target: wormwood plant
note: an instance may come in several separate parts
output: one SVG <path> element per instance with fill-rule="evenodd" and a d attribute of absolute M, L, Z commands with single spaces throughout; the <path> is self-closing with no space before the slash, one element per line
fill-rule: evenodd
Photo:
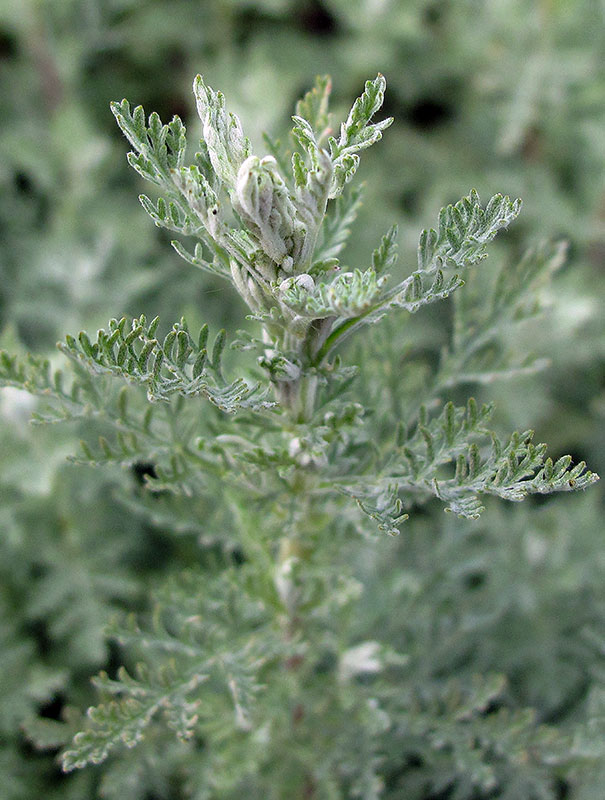
<path fill-rule="evenodd" d="M 373 121 L 383 102 L 386 80 L 380 75 L 368 82 L 336 134 L 328 115 L 329 78 L 321 78 L 298 104 L 289 144 L 264 137 L 269 156 L 255 156 L 237 117 L 226 109 L 225 98 L 196 77 L 194 90 L 203 132 L 198 152 L 187 166 L 185 126 L 177 116 L 168 124 L 123 100 L 111 109 L 133 149 L 128 163 L 162 195 L 139 199 L 156 224 L 196 241 L 192 250 L 176 239 L 172 247 L 189 263 L 232 284 L 248 308 L 250 325 L 227 344 L 226 332 L 193 331 L 183 318 L 162 335 L 159 319 L 112 320 L 92 338 L 83 332 L 59 345 L 72 366 L 69 372 L 53 371 L 46 359 L 0 355 L 0 382 L 42 396 L 47 402 L 37 422 L 86 421 L 88 435 L 75 462 L 84 465 L 146 465 L 146 494 L 119 493 L 117 499 L 166 528 L 198 533 L 200 561 L 154 588 L 153 613 L 114 621 L 108 635 L 121 644 L 128 667 L 94 679 L 101 698 L 61 756 L 66 772 L 102 761 L 140 743 L 142 755 L 166 746 L 165 727 L 178 736 L 186 797 L 236 797 L 244 787 L 254 797 L 378 798 L 388 792 L 407 759 L 420 753 L 433 772 L 411 797 L 421 797 L 424 789 L 454 786 L 458 799 L 505 791 L 512 770 L 529 789 L 543 781 L 545 766 L 579 759 L 584 750 L 504 706 L 505 678 L 489 674 L 468 684 L 410 683 L 407 654 L 356 634 L 356 608 L 364 596 L 355 542 L 377 530 L 397 535 L 410 514 L 431 501 L 468 520 L 479 518 L 487 495 L 518 502 L 530 495 L 584 489 L 598 477 L 568 455 L 553 461 L 528 430 L 500 439 L 489 426 L 493 407 L 470 400 L 462 407 L 446 399 L 466 383 L 485 383 L 538 369 L 542 364 L 513 356 L 501 339 L 540 311 L 540 289 L 564 259 L 562 246 L 542 244 L 497 274 L 483 297 L 455 303 L 451 340 L 430 375 L 417 376 L 412 357 L 398 370 L 366 350 L 367 363 L 349 364 L 343 342 L 389 317 L 393 335 L 405 337 L 412 314 L 455 293 L 486 256 L 488 243 L 518 216 L 522 202 L 495 194 L 484 206 L 476 192 L 441 210 L 437 224 L 420 235 L 417 268 L 402 279 L 390 278 L 397 259 L 397 230 L 390 228 L 364 268 L 351 268 L 341 259 L 361 201 L 361 189 L 350 188 L 363 150 L 376 143 L 393 120 Z M 31 736 L 61 743 L 63 734 L 43 720 Z M 372 394 L 375 408 L 359 400 Z"/>

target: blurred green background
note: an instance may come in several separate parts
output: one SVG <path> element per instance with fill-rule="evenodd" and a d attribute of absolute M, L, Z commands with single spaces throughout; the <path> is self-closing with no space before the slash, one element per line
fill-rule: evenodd
<path fill-rule="evenodd" d="M 514 259 L 539 239 L 566 239 L 569 258 L 550 290 L 550 313 L 514 344 L 553 361 L 544 373 L 473 391 L 497 402 L 499 425 L 536 429 L 538 438 L 605 474 L 605 4 L 600 0 L 132 0 L 0 0 L 0 347 L 54 354 L 54 343 L 66 333 L 101 327 L 113 315 L 159 314 L 167 325 L 185 313 L 191 323 L 240 328 L 243 308 L 233 292 L 185 265 L 169 246 L 169 235 L 154 227 L 136 201 L 143 184 L 126 163 L 127 146 L 109 110 L 109 101 L 125 97 L 168 120 L 176 112 L 187 122 L 192 150 L 200 133 L 190 86 L 196 72 L 224 93 L 260 152 L 263 130 L 284 136 L 296 100 L 320 73 L 332 74 L 334 118 L 344 114 L 366 79 L 381 71 L 387 78 L 386 112 L 396 119 L 380 144 L 365 154 L 359 174 L 367 183 L 366 201 L 348 255 L 352 266 L 363 266 L 381 234 L 395 221 L 400 225 L 401 275 L 413 271 L 418 232 L 433 222 L 440 207 L 475 188 L 486 198 L 497 191 L 524 198 L 522 218 L 499 240 L 489 260 Z M 147 587 L 166 566 L 187 563 L 196 547 L 114 503 L 112 472 L 75 471 L 64 459 L 73 449 L 73 431 L 28 427 L 32 405 L 19 393 L 0 394 L 0 612 L 0 671 L 0 781 L 7 798 L 96 796 L 99 777 L 60 777 L 50 751 L 38 752 L 27 742 L 27 720 L 39 712 L 49 721 L 92 699 L 87 676 L 114 657 L 101 634 L 113 606 L 142 604 Z M 578 714 L 604 671 L 599 647 L 570 646 L 569 633 L 588 629 L 605 642 L 605 562 L 602 490 L 597 487 L 589 496 L 565 497 L 526 509 L 497 509 L 481 523 L 489 545 L 478 557 L 472 548 L 448 552 L 448 536 L 463 523 L 448 521 L 437 551 L 462 575 L 471 563 L 495 581 L 509 625 L 487 634 L 475 644 L 477 671 L 505 664 L 520 703 L 537 706 L 541 719 L 558 721 Z M 415 321 L 419 345 L 437 353 L 448 335 L 449 314 L 441 308 Z M 400 552 L 402 571 L 423 561 L 422 544 L 438 534 L 422 519 Z M 402 629 L 380 619 L 381 591 L 401 591 L 386 581 L 367 610 L 368 626 L 381 624 L 397 643 Z M 374 336 L 378 357 L 399 361 L 396 321 L 387 336 Z M 439 586 L 466 602 L 452 573 Z M 537 542 L 553 543 L 548 558 L 531 561 Z M 140 475 L 132 474 L 133 493 L 139 491 Z M 153 796 L 164 798 L 157 775 Z"/>

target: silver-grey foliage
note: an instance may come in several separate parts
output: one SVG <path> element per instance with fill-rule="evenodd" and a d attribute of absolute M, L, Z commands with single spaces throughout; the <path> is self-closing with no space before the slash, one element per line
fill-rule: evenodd
<path fill-rule="evenodd" d="M 529 430 L 500 439 L 490 428 L 491 407 L 469 400 L 465 408 L 443 401 L 443 393 L 469 380 L 483 383 L 541 367 L 540 362 L 516 363 L 489 347 L 503 324 L 515 324 L 536 312 L 539 286 L 561 262 L 561 248 L 542 244 L 499 278 L 488 305 L 476 312 L 457 306 L 452 343 L 444 349 L 429 394 L 375 438 L 366 423 L 371 411 L 355 398 L 356 370 L 336 351 L 351 334 L 388 316 L 402 320 L 461 289 L 468 271 L 486 258 L 489 243 L 518 216 L 522 203 L 497 194 L 484 205 L 475 191 L 441 211 L 436 228 L 421 233 L 416 267 L 396 274 L 397 230 L 391 226 L 365 264 L 350 268 L 341 259 L 360 201 L 360 192 L 348 186 L 359 166 L 360 152 L 378 141 L 392 120 L 373 121 L 383 102 L 386 81 L 381 74 L 368 82 L 335 136 L 327 107 L 331 81 L 323 77 L 296 107 L 291 153 L 271 142 L 269 155 L 254 155 L 237 116 L 227 110 L 225 98 L 197 77 L 193 85 L 202 128 L 199 150 L 187 165 L 185 128 L 177 116 L 168 124 L 125 101 L 112 104 L 112 111 L 133 149 L 127 160 L 161 194 L 155 201 L 141 194 L 141 203 L 156 225 L 195 239 L 192 251 L 178 239 L 172 246 L 187 262 L 230 281 L 247 306 L 256 330 L 240 332 L 233 347 L 257 357 L 240 377 L 231 377 L 223 331 L 210 344 L 206 325 L 195 337 L 183 319 L 160 337 L 158 319 L 113 320 L 95 336 L 68 337 L 59 347 L 73 365 L 69 375 L 53 371 L 46 360 L 0 355 L 0 384 L 23 388 L 48 400 L 40 421 L 90 420 L 104 429 L 97 443 L 84 442 L 77 463 L 130 465 L 147 460 L 155 466 L 146 483 L 160 502 L 148 511 L 161 520 L 164 495 L 221 500 L 247 562 L 205 584 L 202 576 L 191 572 L 158 594 L 158 611 L 148 632 L 132 621 L 111 634 L 143 659 L 140 667 L 96 680 L 102 699 L 63 756 L 65 770 L 103 761 L 118 745 L 135 746 L 158 715 L 185 741 L 202 734 L 211 753 L 243 735 L 254 753 L 278 737 L 288 691 L 310 692 L 310 707 L 318 674 L 304 665 L 315 659 L 313 647 L 332 652 L 331 635 L 312 632 L 311 620 L 327 620 L 356 596 L 357 582 L 337 565 L 324 566 L 316 555 L 331 537 L 363 530 L 367 517 L 388 533 L 397 534 L 415 507 L 434 498 L 460 517 L 477 519 L 489 494 L 517 502 L 530 495 L 587 488 L 598 477 L 566 455 L 553 461 Z M 366 642 L 344 654 L 333 678 L 345 687 L 357 675 L 398 668 L 406 660 Z M 351 716 L 378 740 L 390 726 L 387 694 L 344 701 L 338 713 Z M 498 678 L 465 699 L 457 696 L 457 723 L 482 725 L 481 710 L 503 691 Z M 365 753 L 340 766 L 366 788 L 350 796 L 379 797 L 376 755 Z M 474 747 L 460 745 L 460 760 L 487 792 L 497 784 Z M 429 699 L 413 723 L 424 736 L 434 712 Z M 221 531 L 203 528 L 204 541 L 221 542 Z M 183 527 L 199 525 L 181 504 Z M 511 721 L 502 718 L 503 738 Z M 447 746 L 458 746 L 452 731 Z"/>

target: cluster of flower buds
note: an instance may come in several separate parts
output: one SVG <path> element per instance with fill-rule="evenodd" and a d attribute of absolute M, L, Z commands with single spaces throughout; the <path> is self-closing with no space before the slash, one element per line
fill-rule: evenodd
<path fill-rule="evenodd" d="M 286 274 L 291 274 L 295 265 L 299 262 L 304 246 L 307 230 L 304 224 L 298 219 L 296 207 L 291 198 L 285 182 L 279 172 L 276 160 L 271 155 L 260 159 L 256 156 L 249 156 L 240 167 L 235 187 L 234 208 L 246 224 L 250 232 L 254 233 L 263 252 Z"/>

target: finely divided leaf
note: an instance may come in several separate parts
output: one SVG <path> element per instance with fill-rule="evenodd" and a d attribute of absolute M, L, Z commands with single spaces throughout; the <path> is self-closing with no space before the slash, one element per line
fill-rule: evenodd
<path fill-rule="evenodd" d="M 193 88 L 196 100 L 197 110 L 203 125 L 203 138 L 206 144 L 210 161 L 215 172 L 219 177 L 230 189 L 234 188 L 237 174 L 241 165 L 250 154 L 250 141 L 244 136 L 240 121 L 236 115 L 227 111 L 224 95 L 220 92 L 216 92 L 205 84 L 200 74 L 194 80 Z"/>
<path fill-rule="evenodd" d="M 341 194 L 346 183 L 351 180 L 357 169 L 359 162 L 358 152 L 372 145 L 382 137 L 382 132 L 393 122 L 393 118 L 388 118 L 378 123 L 370 124 L 370 120 L 382 105 L 386 86 L 386 79 L 380 73 L 374 80 L 366 81 L 364 93 L 355 101 L 346 121 L 342 123 L 338 140 L 334 136 L 329 139 L 330 154 L 334 164 L 334 175 L 329 197 L 334 198 Z"/>
<path fill-rule="evenodd" d="M 313 88 L 305 94 L 303 98 L 296 103 L 296 115 L 305 119 L 320 138 L 325 131 L 329 123 L 328 112 L 329 96 L 331 92 L 332 84 L 330 76 L 316 76 L 315 84 Z"/>

